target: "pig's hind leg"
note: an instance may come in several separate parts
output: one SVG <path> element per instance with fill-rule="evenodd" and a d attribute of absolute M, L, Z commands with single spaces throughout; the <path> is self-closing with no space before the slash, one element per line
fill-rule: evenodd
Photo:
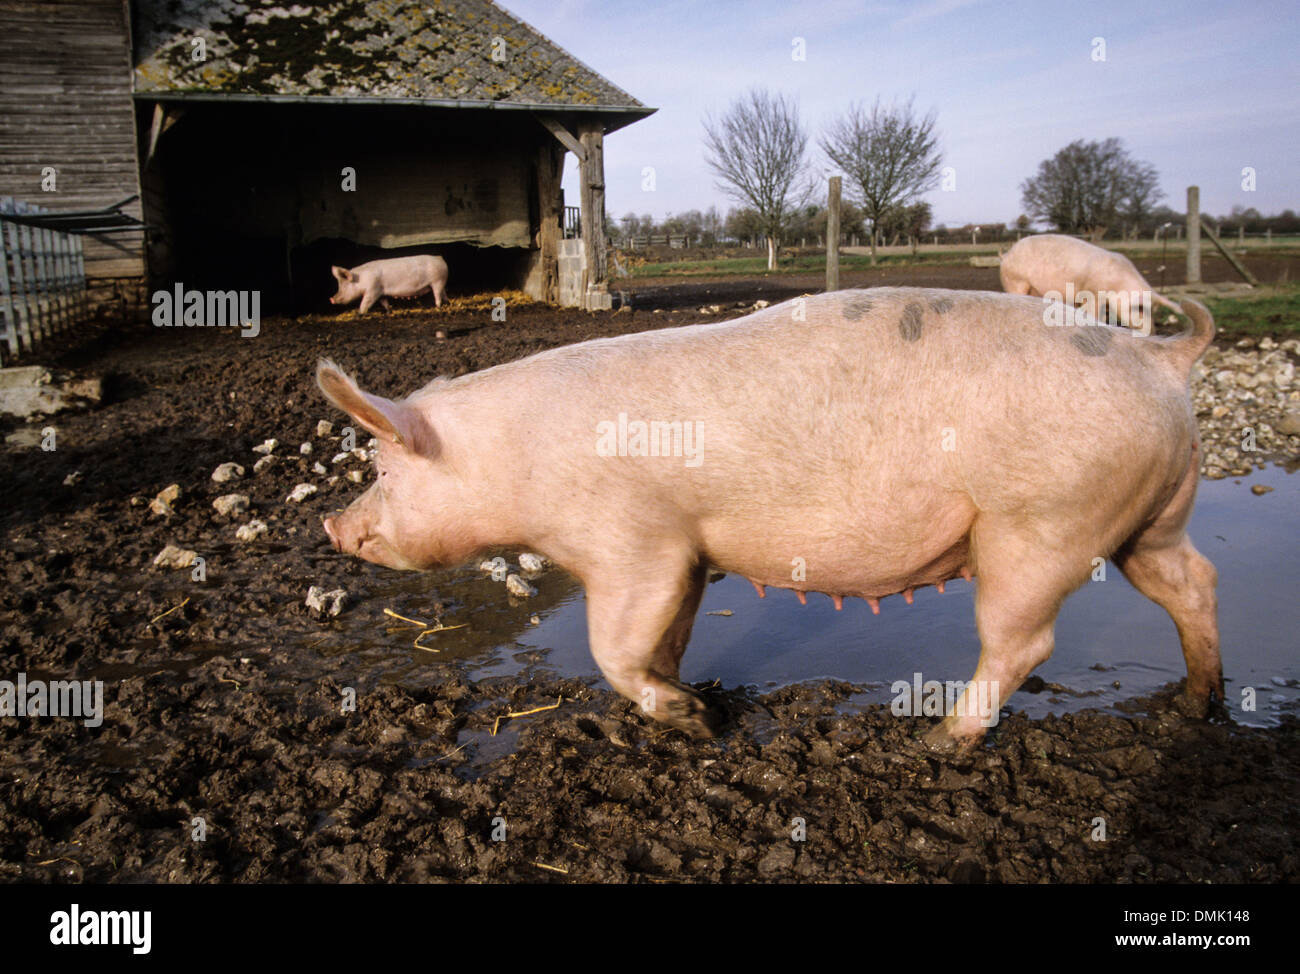
<path fill-rule="evenodd" d="M 1212 563 L 1197 551 L 1184 531 L 1194 500 L 1199 472 L 1199 450 L 1195 450 L 1184 478 L 1171 502 L 1151 525 L 1116 552 L 1113 559 L 1134 587 L 1167 611 L 1176 625 L 1188 673 L 1184 694 L 1178 702 L 1179 709 L 1188 716 L 1203 717 L 1208 713 L 1212 696 L 1225 701 L 1217 619 L 1217 572 Z"/>
<path fill-rule="evenodd" d="M 1213 695 L 1222 703 L 1224 693 L 1217 621 L 1216 570 L 1184 534 L 1176 544 L 1163 547 L 1138 547 L 1115 558 L 1123 573 L 1136 588 L 1167 611 L 1177 627 L 1188 674 L 1184 692 L 1177 708 L 1189 717 L 1205 717 Z"/>
<path fill-rule="evenodd" d="M 650 577 L 629 577 L 624 573 L 604 572 L 587 584 L 589 640 L 593 655 L 606 679 L 620 694 L 639 705 L 645 714 L 700 739 L 715 736 L 719 719 L 695 690 L 679 681 L 679 668 L 705 584 L 706 568 L 701 562 L 687 568 Z"/>

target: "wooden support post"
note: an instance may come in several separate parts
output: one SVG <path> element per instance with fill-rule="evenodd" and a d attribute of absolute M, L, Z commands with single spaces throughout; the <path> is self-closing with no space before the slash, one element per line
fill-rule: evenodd
<path fill-rule="evenodd" d="M 1201 229 L 1219 251 L 1236 271 L 1252 286 L 1258 285 L 1258 281 L 1223 244 L 1208 224 L 1201 222 Z"/>
<path fill-rule="evenodd" d="M 583 151 L 580 161 L 581 205 L 581 230 L 587 267 L 588 289 L 603 290 L 606 282 L 605 205 L 605 189 L 603 159 L 603 124 L 598 122 L 583 122 L 579 129 L 579 138 Z"/>
<path fill-rule="evenodd" d="M 558 266 L 560 241 L 562 237 L 563 203 L 561 183 L 563 170 L 563 148 L 548 140 L 539 145 L 536 164 L 537 176 L 538 226 L 536 244 L 539 252 L 540 274 L 537 286 L 540 297 L 549 304 L 559 304 L 559 279 Z"/>
<path fill-rule="evenodd" d="M 1187 190 L 1187 213 L 1186 217 L 1187 239 L 1186 266 L 1186 284 L 1201 283 L 1200 231 L 1201 227 L 1199 208 L 1199 186 L 1189 186 Z"/>
<path fill-rule="evenodd" d="M 826 264 L 826 291 L 831 292 L 839 289 L 839 251 L 842 177 L 833 175 L 829 180 L 828 194 Z"/>

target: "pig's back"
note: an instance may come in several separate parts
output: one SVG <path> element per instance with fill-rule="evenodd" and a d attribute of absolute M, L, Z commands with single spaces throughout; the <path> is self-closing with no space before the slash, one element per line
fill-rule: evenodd
<path fill-rule="evenodd" d="M 1051 327 L 1044 324 L 1042 299 L 990 293 L 901 288 L 883 288 L 808 297 L 800 320 L 796 300 L 733 321 L 634 334 L 558 348 L 446 384 L 445 389 L 475 398 L 488 388 L 546 418 L 546 439 L 593 452 L 597 423 L 627 421 L 695 423 L 701 434 L 701 462 L 691 469 L 667 463 L 624 463 L 623 473 L 644 486 L 648 478 L 676 492 L 738 479 L 736 491 L 753 498 L 795 496 L 817 481 L 833 482 L 845 498 L 885 489 L 898 478 L 884 469 L 903 465 L 914 478 L 958 490 L 984 479 L 981 463 L 1000 471 L 1043 450 L 1035 431 L 1056 429 L 1056 439 L 1072 439 L 1075 449 L 1105 454 L 1139 416 L 1156 409 L 1187 409 L 1185 391 L 1134 335 L 1102 326 Z M 1002 461 L 976 463 L 962 441 L 994 450 Z M 776 451 L 798 459 L 791 463 L 755 463 Z"/>
<path fill-rule="evenodd" d="M 1077 291 L 1096 291 L 1128 288 L 1133 281 L 1142 279 L 1132 262 L 1125 256 L 1076 238 L 1059 234 L 1040 234 L 1020 240 L 1003 255 L 1000 272 L 1005 285 L 1010 278 L 1029 282 L 1037 294 L 1051 289 L 1063 293 L 1067 284 L 1073 284 Z"/>

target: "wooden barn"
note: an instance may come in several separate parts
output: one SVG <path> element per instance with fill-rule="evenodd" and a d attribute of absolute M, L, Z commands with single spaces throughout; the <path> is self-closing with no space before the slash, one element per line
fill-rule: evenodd
<path fill-rule="evenodd" d="M 153 286 L 180 281 L 188 288 L 261 289 L 264 309 L 318 307 L 334 288 L 329 266 L 417 252 L 443 254 L 451 268 L 451 293 L 516 288 L 538 299 L 588 307 L 608 306 L 605 285 L 603 137 L 653 112 L 490 0 L 326 0 L 307 4 L 253 0 L 65 0 L 61 2 L 6 2 L 0 6 L 0 193 L 59 209 L 83 209 L 141 197 L 122 209 L 147 225 L 85 244 L 87 277 L 148 276 Z M 561 176 L 565 151 L 575 152 L 581 167 L 580 240 L 565 240 Z M 58 193 L 41 193 L 42 166 L 59 170 Z"/>

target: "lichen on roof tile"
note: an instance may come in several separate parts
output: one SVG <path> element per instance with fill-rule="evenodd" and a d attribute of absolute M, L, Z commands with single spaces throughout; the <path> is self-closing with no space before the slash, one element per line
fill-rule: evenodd
<path fill-rule="evenodd" d="M 237 95 L 370 96 L 584 107 L 643 109 L 641 103 L 490 0 L 326 0 L 308 5 L 262 0 L 138 0 L 132 4 L 137 57 L 135 80 L 136 92 L 204 92 Z M 194 61 L 196 37 L 203 37 L 205 59 Z"/>

